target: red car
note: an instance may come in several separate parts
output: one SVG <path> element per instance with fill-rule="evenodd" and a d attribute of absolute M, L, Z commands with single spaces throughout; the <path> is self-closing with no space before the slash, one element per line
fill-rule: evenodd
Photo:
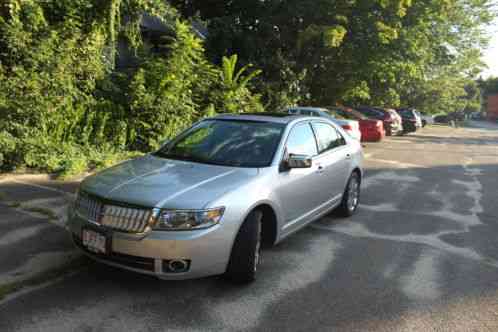
<path fill-rule="evenodd" d="M 383 121 L 384 128 L 387 136 L 391 136 L 403 134 L 402 120 L 398 113 L 394 110 L 390 109 L 386 109 L 374 107 L 360 107 L 356 109 L 356 110 L 369 118 Z"/>
<path fill-rule="evenodd" d="M 355 120 L 359 122 L 360 129 L 361 133 L 361 141 L 375 142 L 380 141 L 384 138 L 386 134 L 382 120 L 371 119 L 359 112 L 353 109 L 345 107 L 331 107 L 333 108 L 328 108 L 336 114 L 350 120 Z"/>

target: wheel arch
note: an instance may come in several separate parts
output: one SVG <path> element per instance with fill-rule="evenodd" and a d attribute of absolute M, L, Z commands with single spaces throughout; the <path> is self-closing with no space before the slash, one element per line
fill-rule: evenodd
<path fill-rule="evenodd" d="M 271 203 L 266 201 L 262 201 L 255 204 L 251 207 L 243 218 L 243 221 L 240 226 L 239 229 L 251 213 L 257 210 L 261 211 L 263 213 L 262 220 L 262 239 L 264 247 L 270 247 L 276 243 L 278 238 L 279 232 L 279 227 L 278 214 L 277 210 Z"/>

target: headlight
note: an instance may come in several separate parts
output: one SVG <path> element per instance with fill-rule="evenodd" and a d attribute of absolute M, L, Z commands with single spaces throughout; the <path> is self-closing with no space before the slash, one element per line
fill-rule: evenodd
<path fill-rule="evenodd" d="M 219 223 L 224 213 L 224 208 L 215 208 L 217 209 L 199 210 L 161 210 L 156 224 L 154 228 L 157 230 L 169 230 L 173 231 L 184 230 L 192 230 L 209 228 Z"/>

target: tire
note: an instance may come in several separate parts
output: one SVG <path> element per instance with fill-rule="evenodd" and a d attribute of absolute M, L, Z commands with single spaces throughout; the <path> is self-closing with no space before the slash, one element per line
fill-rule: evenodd
<path fill-rule="evenodd" d="M 251 212 L 242 225 L 237 235 L 233 246 L 225 276 L 229 280 L 236 283 L 248 283 L 254 281 L 256 278 L 257 269 L 260 262 L 261 250 L 261 231 L 262 227 L 261 222 L 263 214 L 260 210 L 256 210 Z"/>
<path fill-rule="evenodd" d="M 337 214 L 342 217 L 350 217 L 356 213 L 359 203 L 360 199 L 361 187 L 361 180 L 360 176 L 357 172 L 353 172 L 350 177 L 346 186 L 341 203 L 336 210 Z M 357 194 L 353 195 L 351 190 L 355 190 Z"/>
<path fill-rule="evenodd" d="M 422 120 L 422 128 L 425 128 L 427 124 L 427 121 L 426 120 Z"/>

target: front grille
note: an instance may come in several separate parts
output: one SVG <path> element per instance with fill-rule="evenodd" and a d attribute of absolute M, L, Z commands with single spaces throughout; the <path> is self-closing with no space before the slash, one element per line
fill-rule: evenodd
<path fill-rule="evenodd" d="M 82 250 L 86 253 L 93 257 L 106 261 L 114 263 L 135 269 L 143 270 L 153 272 L 155 271 L 154 265 L 155 266 L 153 258 L 149 258 L 129 255 L 112 252 L 107 255 L 103 254 L 97 254 L 88 250 L 88 249 L 84 247 L 81 241 L 77 236 L 73 236 L 74 243 Z"/>
<path fill-rule="evenodd" d="M 103 204 L 98 201 L 82 195 L 78 195 L 78 197 L 75 203 L 75 210 L 78 215 L 87 220 L 94 223 L 97 223 L 101 213 Z"/>
<path fill-rule="evenodd" d="M 115 205 L 111 203 L 103 202 L 95 198 L 84 195 L 79 195 L 75 205 L 76 213 L 81 217 L 93 223 L 99 224 L 105 227 L 115 230 L 130 233 L 143 233 L 146 229 L 153 212 L 151 209 L 147 209 L 131 207 L 126 207 Z"/>
<path fill-rule="evenodd" d="M 143 233 L 147 227 L 152 214 L 152 210 L 139 209 L 135 208 L 131 208 L 109 205 L 104 205 L 104 206 L 100 222 L 103 226 L 113 229 L 133 233 Z"/>

